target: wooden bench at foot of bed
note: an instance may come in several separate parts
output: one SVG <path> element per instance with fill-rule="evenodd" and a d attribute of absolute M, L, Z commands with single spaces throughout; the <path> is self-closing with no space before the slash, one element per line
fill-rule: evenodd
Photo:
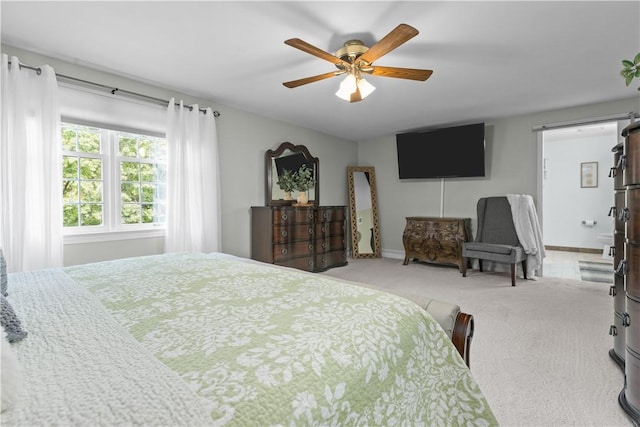
<path fill-rule="evenodd" d="M 428 312 L 440 325 L 452 341 L 467 366 L 470 367 L 470 347 L 474 332 L 474 320 L 472 315 L 467 313 L 462 312 L 458 305 L 444 301 L 435 299 L 425 296 L 402 292 L 397 292 L 391 289 L 382 288 L 367 284 L 357 283 L 358 285 L 395 294 L 401 296 L 414 302 Z"/>
<path fill-rule="evenodd" d="M 474 322 L 472 314 L 461 312 L 459 305 L 439 300 L 417 295 L 404 294 L 402 296 L 415 302 L 428 312 L 440 325 L 449 337 L 469 368 L 470 366 L 470 346 L 474 331 Z"/>
<path fill-rule="evenodd" d="M 456 318 L 453 331 L 452 338 L 453 343 L 468 367 L 470 368 L 470 346 L 474 331 L 474 323 L 473 316 L 467 313 L 459 312 Z"/>

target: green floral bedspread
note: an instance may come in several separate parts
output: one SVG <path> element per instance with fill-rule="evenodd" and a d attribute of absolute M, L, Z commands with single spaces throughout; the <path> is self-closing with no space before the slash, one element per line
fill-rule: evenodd
<path fill-rule="evenodd" d="M 403 298 L 337 281 L 320 275 L 281 269 L 219 254 L 168 254 L 69 267 L 64 271 L 98 297 L 117 320 L 153 355 L 181 376 L 206 403 L 214 425 L 258 425 L 498 425 L 494 415 L 466 366 L 441 328 L 423 309 Z"/>

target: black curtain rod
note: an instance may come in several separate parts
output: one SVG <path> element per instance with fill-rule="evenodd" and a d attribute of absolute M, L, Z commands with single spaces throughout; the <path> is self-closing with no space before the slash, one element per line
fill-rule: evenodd
<path fill-rule="evenodd" d="M 122 89 L 116 88 L 102 84 L 69 76 L 57 73 L 56 74 L 56 78 L 80 83 L 108 90 L 114 95 L 117 93 L 148 100 L 161 105 L 168 105 L 169 101 L 154 97 Z M 41 73 L 41 68 L 19 63 L 20 69 L 25 68 L 35 71 L 39 76 Z M 217 111 L 213 110 L 214 117 L 219 117 L 221 114 Z M 206 114 L 207 109 L 199 108 L 199 111 Z M 192 111 L 194 106 L 184 106 Z M 181 105 L 178 103 L 173 103 L 177 106 Z M 11 61 L 7 62 L 11 65 Z"/>

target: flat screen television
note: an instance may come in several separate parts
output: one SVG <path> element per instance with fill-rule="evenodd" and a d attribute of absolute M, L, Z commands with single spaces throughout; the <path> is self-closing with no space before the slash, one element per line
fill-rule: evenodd
<path fill-rule="evenodd" d="M 404 133 L 396 135 L 399 174 L 399 179 L 451 178 L 456 177 L 485 177 L 485 157 L 484 122 L 466 125 L 419 132 Z"/>

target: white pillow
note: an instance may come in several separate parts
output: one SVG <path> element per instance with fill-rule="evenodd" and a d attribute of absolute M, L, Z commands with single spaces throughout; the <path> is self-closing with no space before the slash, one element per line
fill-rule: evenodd
<path fill-rule="evenodd" d="M 0 376 L 1 412 L 8 410 L 15 406 L 18 401 L 23 389 L 22 374 L 18 359 L 15 350 L 7 340 L 4 338 L 0 341 L 1 355 Z"/>

